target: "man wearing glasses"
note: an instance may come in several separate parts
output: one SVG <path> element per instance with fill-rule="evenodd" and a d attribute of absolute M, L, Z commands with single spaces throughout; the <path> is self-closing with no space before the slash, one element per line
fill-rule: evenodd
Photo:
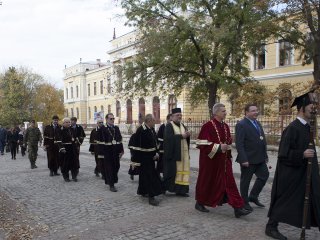
<path fill-rule="evenodd" d="M 99 155 L 103 155 L 102 167 L 105 175 L 105 184 L 109 185 L 112 192 L 117 192 L 117 190 L 114 185 L 114 184 L 118 182 L 118 172 L 120 168 L 120 158 L 123 156 L 124 152 L 122 141 L 122 137 L 120 132 L 119 127 L 114 125 L 114 121 L 115 119 L 113 113 L 108 113 L 106 116 L 106 121 L 107 125 L 105 126 L 102 125 L 97 132 L 97 139 Z"/>

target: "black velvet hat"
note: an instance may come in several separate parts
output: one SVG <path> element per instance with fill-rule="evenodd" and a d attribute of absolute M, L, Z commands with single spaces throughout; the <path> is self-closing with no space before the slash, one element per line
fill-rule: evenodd
<path fill-rule="evenodd" d="M 298 111 L 301 107 L 302 107 L 306 106 L 312 103 L 312 102 L 309 96 L 309 93 L 312 93 L 312 91 L 310 92 L 308 92 L 302 95 L 295 98 L 291 106 L 292 107 L 297 106 Z"/>
<path fill-rule="evenodd" d="M 181 108 L 176 108 L 172 109 L 172 114 L 179 113 L 181 113 Z"/>

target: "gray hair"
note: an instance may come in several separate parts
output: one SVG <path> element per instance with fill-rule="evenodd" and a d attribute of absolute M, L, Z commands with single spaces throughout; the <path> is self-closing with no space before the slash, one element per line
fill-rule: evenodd
<path fill-rule="evenodd" d="M 154 118 L 152 114 L 147 114 L 145 117 L 144 122 L 147 122 L 145 123 L 152 121 L 153 117 Z"/>
<path fill-rule="evenodd" d="M 65 123 L 67 121 L 71 121 L 69 117 L 65 117 L 64 119 L 63 117 L 63 123 Z"/>
<path fill-rule="evenodd" d="M 216 115 L 216 113 L 221 109 L 219 108 L 225 107 L 225 105 L 221 103 L 215 103 L 212 109 L 212 114 L 215 115 Z"/>

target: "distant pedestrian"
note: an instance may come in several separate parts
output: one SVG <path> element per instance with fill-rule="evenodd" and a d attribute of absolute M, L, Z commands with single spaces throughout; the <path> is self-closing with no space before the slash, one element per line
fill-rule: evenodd
<path fill-rule="evenodd" d="M 4 155 L 4 149 L 6 145 L 7 137 L 7 132 L 5 128 L 3 128 L 0 124 L 0 149 L 1 155 Z"/>
<path fill-rule="evenodd" d="M 117 192 L 115 185 L 118 181 L 118 172 L 120 168 L 120 158 L 123 156 L 124 152 L 122 141 L 122 136 L 119 127 L 114 125 L 114 116 L 111 112 L 106 115 L 106 120 L 107 126 L 101 126 L 98 130 L 97 138 L 98 144 L 99 154 L 104 156 L 102 163 L 103 169 L 105 176 L 105 184 L 109 185 L 111 192 Z"/>
<path fill-rule="evenodd" d="M 132 149 L 134 153 L 134 157 L 139 161 L 140 165 L 139 180 L 139 184 L 137 194 L 149 197 L 149 204 L 155 206 L 159 206 L 159 201 L 154 198 L 162 193 L 162 186 L 160 178 L 156 171 L 155 166 L 155 162 L 158 158 L 157 149 L 157 142 L 155 130 L 154 131 L 155 120 L 152 114 L 146 114 L 144 123 L 137 129 L 133 139 Z"/>
<path fill-rule="evenodd" d="M 15 128 L 11 128 L 7 133 L 7 143 L 10 147 L 11 154 L 12 160 L 16 160 L 16 156 L 17 148 L 19 137 L 18 133 Z"/>
<path fill-rule="evenodd" d="M 200 150 L 199 163 L 199 172 L 196 187 L 196 200 L 195 209 L 202 212 L 210 212 L 205 206 L 214 207 L 227 203 L 234 208 L 234 212 L 236 219 L 251 212 L 245 209 L 244 208 L 244 201 L 240 195 L 233 175 L 231 157 L 231 148 L 232 140 L 229 126 L 224 121 L 226 114 L 225 104 L 217 103 L 213 107 L 212 111 L 213 115 L 212 119 L 203 125 L 200 131 L 197 142 L 197 146 Z"/>
<path fill-rule="evenodd" d="M 165 190 L 175 193 L 179 196 L 188 197 L 189 188 L 190 166 L 189 143 L 190 145 L 190 133 L 181 121 L 182 119 L 182 113 L 180 108 L 173 108 L 172 111 L 172 121 L 166 125 L 165 129 L 164 140 L 164 154 L 163 158 L 164 170 L 163 178 Z"/>
<path fill-rule="evenodd" d="M 61 144 L 61 125 L 58 124 L 59 120 L 59 117 L 55 114 L 52 118 L 52 123 L 44 128 L 44 146 L 47 153 L 48 167 L 50 171 L 50 176 L 54 176 L 61 175 L 58 173 L 58 169 L 60 166 L 59 151 Z"/>
<path fill-rule="evenodd" d="M 64 118 L 63 121 L 63 125 L 61 129 L 61 134 L 62 148 L 60 148 L 61 160 L 61 172 L 65 181 L 70 183 L 69 172 L 71 172 L 72 180 L 76 182 L 78 181 L 77 176 L 79 172 L 80 164 L 78 154 L 78 144 L 75 139 L 71 128 L 71 122 L 70 118 Z"/>
<path fill-rule="evenodd" d="M 22 156 L 25 156 L 26 148 L 23 143 L 24 139 L 25 131 L 24 127 L 21 127 L 20 130 L 19 135 L 19 139 L 18 144 L 20 145 L 21 151 Z"/>
<path fill-rule="evenodd" d="M 259 112 L 257 106 L 254 104 L 247 104 L 244 109 L 245 113 L 244 119 L 237 123 L 235 129 L 235 141 L 238 154 L 236 160 L 241 166 L 240 191 L 241 195 L 245 202 L 245 209 L 252 211 L 254 209 L 250 206 L 249 201 L 260 207 L 264 207 L 266 206 L 259 201 L 259 195 L 268 180 L 269 174 L 267 165 L 268 159 L 266 138 L 262 127 L 260 123 L 257 119 Z M 256 179 L 248 197 L 248 191 L 253 174 L 256 174 Z"/>
<path fill-rule="evenodd" d="M 100 177 L 100 172 L 102 175 L 104 180 L 104 175 L 102 169 L 102 161 L 104 157 L 103 155 L 99 155 L 98 152 L 97 133 L 97 132 L 101 125 L 102 127 L 103 125 L 103 121 L 102 119 L 98 119 L 96 128 L 93 129 L 90 134 L 90 141 L 89 139 L 90 144 L 89 148 L 89 152 L 94 155 L 96 166 L 95 164 L 94 174 L 98 177 Z"/>
<path fill-rule="evenodd" d="M 42 136 L 40 131 L 38 127 L 35 126 L 35 120 L 31 120 L 30 122 L 30 126 L 27 128 L 24 139 L 24 145 L 28 147 L 28 155 L 31 165 L 31 169 L 37 168 L 36 164 L 36 160 L 38 155 L 38 145 L 39 143 L 41 147 L 42 141 Z"/>
<path fill-rule="evenodd" d="M 20 130 L 20 128 L 18 124 L 15 128 L 17 133 L 19 134 Z M 18 143 L 16 147 L 16 152 L 19 153 L 19 149 L 20 145 Z"/>
<path fill-rule="evenodd" d="M 269 220 L 266 226 L 265 233 L 272 238 L 284 240 L 287 238 L 279 232 L 278 227 L 279 222 L 300 228 L 302 227 L 306 186 L 308 158 L 312 158 L 311 171 L 311 182 L 309 198 L 309 206 L 306 217 L 307 217 L 306 228 L 317 227 L 320 231 L 320 181 L 318 161 L 314 146 L 315 144 L 310 133 L 310 125 L 311 113 L 314 107 L 307 93 L 296 98 L 291 107 L 297 106 L 298 113 L 297 118 L 286 127 L 281 136 L 278 154 L 278 160 L 273 182 L 272 186 L 270 207 L 268 214 Z M 312 148 L 308 148 L 310 140 L 312 144 Z"/>
<path fill-rule="evenodd" d="M 164 149 L 163 144 L 164 146 L 164 140 L 165 126 L 172 121 L 172 115 L 171 113 L 167 115 L 166 119 L 166 123 L 164 123 L 160 126 L 158 131 L 157 134 L 157 138 L 159 145 L 159 158 L 156 165 L 156 169 L 160 177 L 160 174 L 163 174 L 163 161 Z"/>

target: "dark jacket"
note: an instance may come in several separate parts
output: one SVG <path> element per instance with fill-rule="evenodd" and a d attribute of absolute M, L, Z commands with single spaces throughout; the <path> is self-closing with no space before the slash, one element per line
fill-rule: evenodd
<path fill-rule="evenodd" d="M 235 140 L 236 148 L 238 153 L 236 161 L 240 163 L 249 162 L 249 164 L 259 164 L 265 162 L 268 158 L 266 144 L 267 146 L 265 135 L 261 124 L 257 121 L 258 125 L 260 129 L 260 135 L 258 131 L 249 119 L 245 118 L 236 124 L 235 133 Z"/>

